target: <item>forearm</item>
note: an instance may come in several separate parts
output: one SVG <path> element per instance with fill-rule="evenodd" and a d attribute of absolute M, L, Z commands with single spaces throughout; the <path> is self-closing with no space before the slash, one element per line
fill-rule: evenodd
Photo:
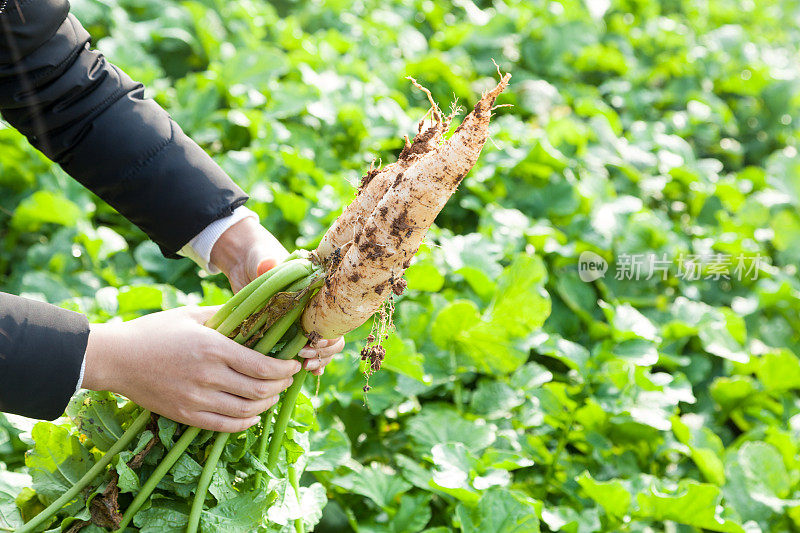
<path fill-rule="evenodd" d="M 23 133 L 35 146 L 148 234 L 168 256 L 172 256 L 193 237 L 215 220 L 230 214 L 248 198 L 197 144 L 190 140 L 156 103 L 144 98 L 144 88 L 88 47 L 89 35 L 74 17 L 68 14 L 67 0 L 39 0 L 21 4 L 22 15 L 15 9 L 0 15 L 0 111 L 4 119 Z"/>

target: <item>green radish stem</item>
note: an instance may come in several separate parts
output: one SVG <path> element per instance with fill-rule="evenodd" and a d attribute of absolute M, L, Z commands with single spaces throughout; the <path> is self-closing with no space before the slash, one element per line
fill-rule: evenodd
<path fill-rule="evenodd" d="M 235 308 L 239 305 L 267 280 L 274 274 L 276 269 L 273 268 L 255 279 L 244 287 L 224 304 L 205 325 L 213 329 L 219 327 Z"/>
<path fill-rule="evenodd" d="M 270 429 L 272 424 L 273 406 L 262 416 L 263 428 L 258 444 L 257 457 L 259 461 L 263 464 L 266 460 Z M 299 331 L 275 356 L 275 358 L 287 360 L 294 358 L 301 349 L 305 346 L 307 339 L 303 333 Z M 256 473 L 255 489 L 259 489 L 263 475 L 262 471 Z"/>
<path fill-rule="evenodd" d="M 124 433 L 104 455 L 86 474 L 55 501 L 17 531 L 17 533 L 29 533 L 43 524 L 59 511 L 62 507 L 74 498 L 109 465 L 116 455 L 123 451 L 144 428 L 149 420 L 151 415 L 150 411 L 144 410 L 132 423 Z"/>
<path fill-rule="evenodd" d="M 228 335 L 256 310 L 263 305 L 276 293 L 292 283 L 289 289 L 300 290 L 312 284 L 314 267 L 307 259 L 293 259 L 302 255 L 299 251 L 290 255 L 285 262 L 267 272 L 246 286 L 218 311 L 206 325 Z M 120 525 L 115 533 L 122 533 L 158 484 L 200 432 L 199 428 L 189 427 L 161 462 L 144 485 L 124 514 Z M 228 433 L 218 433 L 200 479 L 192 507 L 187 531 L 196 532 L 208 488 L 215 469 L 228 438 Z M 298 318 L 311 296 L 311 292 L 298 302 L 297 308 L 289 312 L 290 318 L 282 317 L 270 329 L 268 334 L 270 339 L 274 338 L 269 345 L 262 340 L 255 348 L 262 353 L 268 352 Z M 266 452 L 269 429 L 267 421 L 271 422 L 272 407 L 265 415 L 265 429 L 259 457 L 262 461 Z M 300 342 L 295 338 L 290 343 L 296 344 Z M 295 357 L 296 353 L 286 358 Z"/>
<path fill-rule="evenodd" d="M 284 263 L 295 259 L 309 259 L 310 254 L 306 249 L 299 248 L 294 251 L 283 261 Z"/>
<path fill-rule="evenodd" d="M 203 469 L 197 486 L 186 529 L 186 533 L 196 533 L 197 531 L 207 492 L 218 463 L 231 433 L 219 432 L 216 436 L 210 452 Z"/>
<path fill-rule="evenodd" d="M 292 339 L 287 342 L 279 352 L 273 358 L 285 360 L 294 358 L 297 354 L 306 344 L 308 340 L 304 333 L 300 330 Z"/>
<path fill-rule="evenodd" d="M 263 464 L 266 459 L 267 447 L 269 440 L 269 435 L 272 424 L 274 409 L 274 405 L 261 415 L 262 423 L 262 432 L 258 441 L 257 456 L 258 461 Z M 264 472 L 258 471 L 255 476 L 254 490 L 259 490 Z"/>
<path fill-rule="evenodd" d="M 282 405 L 275 423 L 273 433 L 269 445 L 269 452 L 266 465 L 269 470 L 273 470 L 277 465 L 279 453 L 282 445 L 285 432 L 304 381 L 309 372 L 303 368 L 294 376 L 294 380 L 292 384 L 287 390 L 282 401 Z"/>
<path fill-rule="evenodd" d="M 297 470 L 294 464 L 290 464 L 288 467 L 288 475 L 290 483 L 295 493 L 298 503 L 298 504 L 302 504 L 299 489 L 299 479 Z M 305 533 L 302 518 L 298 517 L 294 522 L 296 533 Z"/>
<path fill-rule="evenodd" d="M 205 325 L 215 330 L 229 316 L 231 312 L 258 288 L 262 283 L 276 273 L 277 266 L 262 274 L 244 287 L 237 293 L 232 296 Z M 308 255 L 305 250 L 299 249 L 291 253 L 282 263 L 283 264 L 295 259 L 305 259 L 304 255 Z"/>
<path fill-rule="evenodd" d="M 268 313 L 264 313 L 253 325 L 245 336 L 241 331 L 234 339 L 236 342 L 242 344 L 250 338 L 265 325 L 269 317 Z M 298 280 L 285 288 L 279 288 L 275 293 L 282 292 L 286 292 L 290 293 L 300 291 L 310 286 L 316 277 L 312 274 Z"/>
<path fill-rule="evenodd" d="M 255 290 L 223 320 L 216 330 L 227 336 L 247 318 L 254 312 L 261 307 L 277 292 L 284 287 L 313 272 L 314 268 L 309 260 L 297 259 L 281 264 L 273 269 L 274 273 Z"/>
<path fill-rule="evenodd" d="M 214 442 L 198 483 L 190 513 L 186 533 L 196 533 L 203 508 L 207 491 L 220 457 L 231 433 L 220 432 L 216 434 Z M 267 300 L 279 291 L 295 292 L 307 288 L 315 279 L 310 275 L 295 281 L 288 287 L 279 283 L 297 275 L 296 271 L 302 274 L 305 270 L 283 268 L 252 292 L 260 291 L 262 295 L 256 296 Z M 263 461 L 267 444 L 267 436 L 271 423 L 272 407 L 262 417 L 264 424 L 259 445 L 259 460 Z M 262 289 L 266 284 L 271 284 L 271 294 L 267 294 L 267 289 Z M 245 340 L 240 333 L 235 340 L 240 343 Z M 257 331 L 264 323 L 252 327 L 253 331 Z M 260 474 L 256 479 L 256 487 L 260 486 Z M 225 321 L 229 319 L 230 315 L 219 328 L 223 330 Z M 287 358 L 295 357 L 296 352 Z"/>
<path fill-rule="evenodd" d="M 134 516 L 145 502 L 161 480 L 173 466 L 195 438 L 201 430 L 195 427 L 188 427 L 184 432 L 180 438 L 170 450 L 145 483 L 124 514 L 120 525 L 114 533 L 122 533 L 130 523 Z"/>

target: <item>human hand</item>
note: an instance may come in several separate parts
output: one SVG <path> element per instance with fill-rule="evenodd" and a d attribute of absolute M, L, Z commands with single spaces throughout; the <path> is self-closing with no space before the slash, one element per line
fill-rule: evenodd
<path fill-rule="evenodd" d="M 332 359 L 334 355 L 341 353 L 345 345 L 344 337 L 340 337 L 337 339 L 321 339 L 313 343 L 309 343 L 299 351 L 298 356 L 305 359 L 303 362 L 303 368 L 319 376 L 323 374 L 326 366 Z"/>
<path fill-rule="evenodd" d="M 298 361 L 270 358 L 238 344 L 216 331 L 203 325 L 219 307 L 185 307 L 148 315 L 125 323 L 92 324 L 86 354 L 86 363 L 83 387 L 94 390 L 110 390 L 124 395 L 143 407 L 179 422 L 206 429 L 228 432 L 241 431 L 259 422 L 259 415 L 278 402 L 278 395 L 292 383 L 292 376 L 302 368 Z"/>
<path fill-rule="evenodd" d="M 211 263 L 221 270 L 228 278 L 234 293 L 238 291 L 261 274 L 271 269 L 284 260 L 290 254 L 279 241 L 254 218 L 248 217 L 240 221 L 229 228 L 218 238 L 211 251 L 210 257 Z"/>
<path fill-rule="evenodd" d="M 228 277 L 233 291 L 237 292 L 254 279 L 283 261 L 290 254 L 276 238 L 253 218 L 245 218 L 225 231 L 218 239 L 211 251 L 211 262 L 219 268 Z M 334 339 L 323 339 L 308 345 L 299 352 L 300 357 L 305 358 L 304 368 L 317 375 L 323 375 L 325 366 L 331 361 L 333 356 L 342 351 L 344 347 L 344 338 Z"/>

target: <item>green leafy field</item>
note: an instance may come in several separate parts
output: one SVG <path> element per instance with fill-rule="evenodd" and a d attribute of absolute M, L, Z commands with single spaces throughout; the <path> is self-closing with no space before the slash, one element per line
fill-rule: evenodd
<path fill-rule="evenodd" d="M 455 95 L 466 108 L 497 78 L 492 58 L 514 75 L 495 117 L 483 156 L 441 215 L 407 277 L 410 289 L 395 301 L 396 334 L 389 338 L 384 369 L 366 383 L 357 358 L 370 324 L 351 334 L 347 350 L 307 392 L 293 443 L 310 452 L 301 481 L 306 496 L 299 507 L 277 488 L 277 501 L 242 502 L 224 483 L 212 491 L 220 504 L 202 518 L 207 531 L 246 531 L 236 518 L 267 512 L 275 530 L 300 515 L 319 532 L 396 533 L 590 531 L 795 531 L 800 529 L 800 277 L 800 157 L 797 150 L 800 113 L 800 7 L 793 1 L 686 0 L 592 2 L 592 11 L 578 1 L 345 1 L 73 0 L 73 10 L 108 57 L 149 88 L 149 93 L 252 195 L 249 205 L 288 248 L 311 248 L 354 193 L 353 185 L 374 158 L 392 162 L 428 105 L 404 76 L 417 78 L 445 108 Z M 186 304 L 223 302 L 229 295 L 223 277 L 200 279 L 192 262 L 164 260 L 142 233 L 30 148 L 19 134 L 0 125 L 0 289 L 86 312 L 93 321 L 126 318 Z M 79 470 L 91 455 L 68 420 L 35 425 L 36 449 L 24 460 L 31 436 L 24 421 L 0 415 L 0 532 L 19 524 L 20 510 L 29 514 L 64 490 L 63 465 Z M 199 464 L 189 459 L 160 486 L 163 498 L 136 519 L 141 531 L 170 531 L 184 519 Z M 577 258 L 589 250 L 610 263 L 604 278 L 581 282 Z M 634 280 L 636 257 L 667 259 L 664 272 Z M 138 489 L 137 475 L 120 462 L 122 502 Z M 165 422 L 157 429 L 162 453 L 176 429 Z M 236 455 L 245 435 L 229 444 L 228 457 Z"/>

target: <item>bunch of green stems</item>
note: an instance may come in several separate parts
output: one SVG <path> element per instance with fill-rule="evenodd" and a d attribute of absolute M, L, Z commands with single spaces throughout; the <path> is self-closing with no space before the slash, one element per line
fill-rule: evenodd
<path fill-rule="evenodd" d="M 262 335 L 252 348 L 262 354 L 281 359 L 293 359 L 308 341 L 298 322 L 306 305 L 322 281 L 321 269 L 304 256 L 304 252 L 298 250 L 276 267 L 260 276 L 233 296 L 205 325 L 227 336 L 234 336 L 235 341 L 243 344 L 257 333 Z M 283 395 L 277 417 L 274 417 L 274 406 L 261 415 L 261 432 L 256 448 L 256 458 L 272 472 L 276 468 L 286 432 L 295 405 L 308 371 L 302 369 L 295 376 L 292 384 Z M 15 533 L 31 533 L 46 522 L 98 477 L 120 452 L 125 450 L 145 428 L 152 415 L 144 409 L 134 420 L 119 439 L 87 473 L 55 501 Z M 160 482 L 195 439 L 201 430 L 195 427 L 187 427 L 179 438 L 157 466 L 126 510 L 115 533 L 123 532 Z M 210 483 L 231 433 L 216 432 L 197 485 L 186 529 L 187 533 L 197 532 Z M 268 312 L 261 312 L 279 292 L 294 293 L 299 296 L 289 310 L 278 318 Z M 289 468 L 290 481 L 297 492 L 298 488 L 296 472 Z M 256 474 L 254 490 L 259 490 L 262 484 L 262 472 Z M 281 340 L 286 341 L 276 353 L 270 354 Z M 302 523 L 295 523 L 297 530 L 302 532 Z M 242 327 L 247 320 L 247 328 Z"/>

